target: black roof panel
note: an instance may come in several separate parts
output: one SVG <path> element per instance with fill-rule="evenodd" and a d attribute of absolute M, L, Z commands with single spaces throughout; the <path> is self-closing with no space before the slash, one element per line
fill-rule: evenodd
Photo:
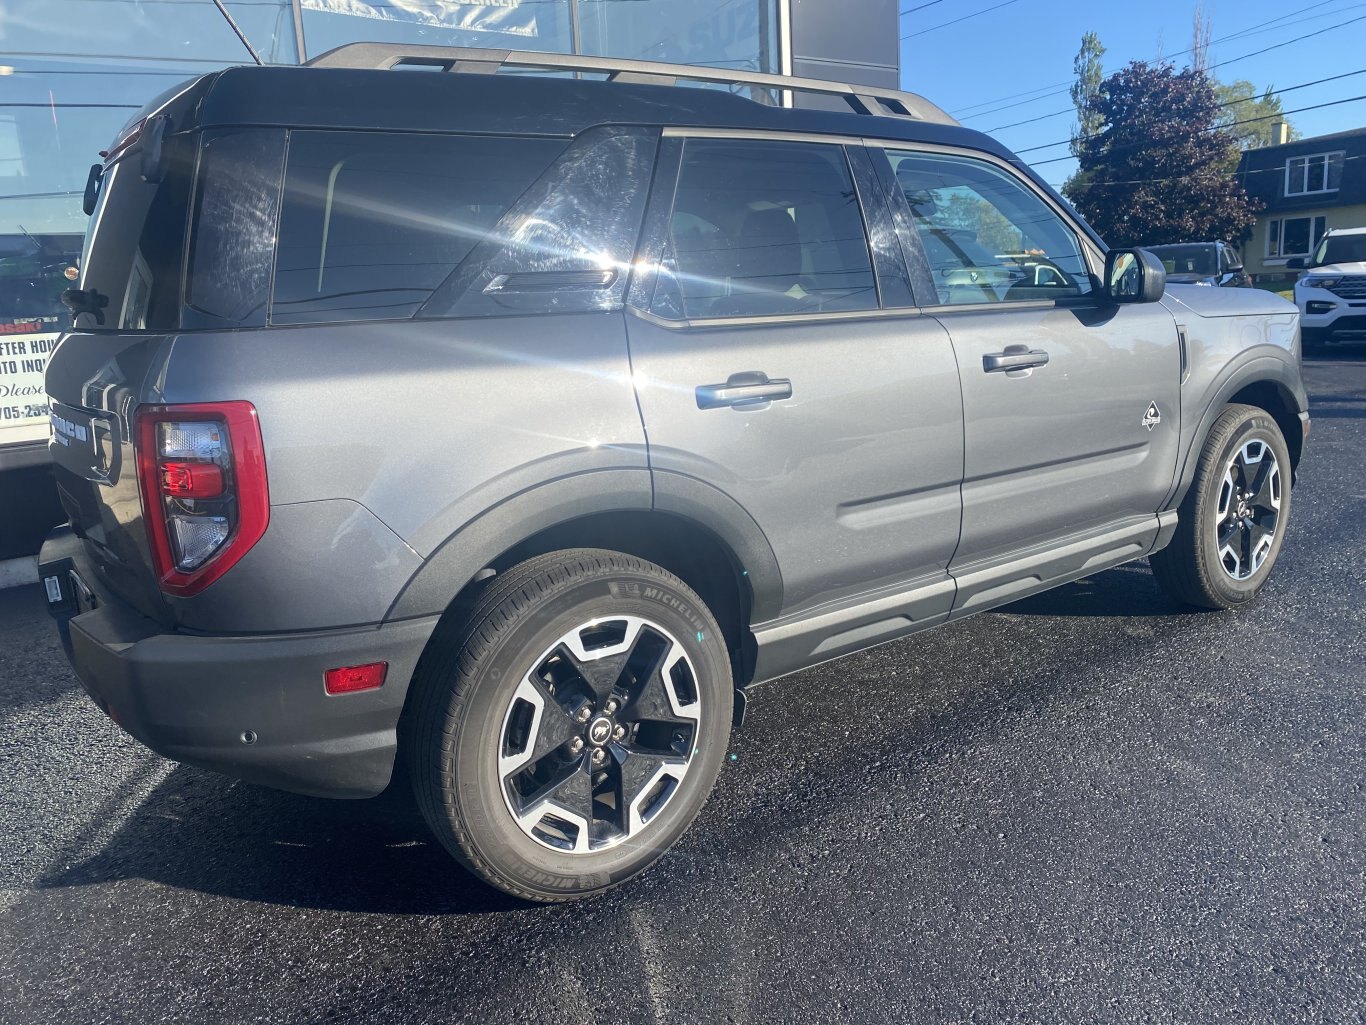
<path fill-rule="evenodd" d="M 990 152 L 1009 159 L 1011 154 L 989 137 L 969 129 L 902 118 L 769 106 L 719 89 L 570 79 L 537 75 L 488 75 L 434 72 L 287 67 L 236 67 L 205 76 L 204 91 L 193 120 L 198 127 L 238 125 L 571 136 L 597 124 L 612 123 L 791 131 L 960 145 Z"/>

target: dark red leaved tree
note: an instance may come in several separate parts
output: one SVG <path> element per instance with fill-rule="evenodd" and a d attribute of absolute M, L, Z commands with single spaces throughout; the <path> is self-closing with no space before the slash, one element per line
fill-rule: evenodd
<path fill-rule="evenodd" d="M 1134 62 L 1104 80 L 1093 108 L 1104 126 L 1081 147 L 1078 172 L 1065 188 L 1068 198 L 1111 246 L 1147 245 L 1208 240 L 1240 241 L 1253 222 L 1257 208 L 1234 176 L 1240 150 L 1234 135 L 1218 125 L 1220 109 L 1208 74 L 1188 68 L 1178 72 L 1171 65 Z"/>

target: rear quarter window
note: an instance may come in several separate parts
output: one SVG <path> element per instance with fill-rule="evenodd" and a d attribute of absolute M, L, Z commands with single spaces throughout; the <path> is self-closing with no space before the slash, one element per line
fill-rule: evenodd
<path fill-rule="evenodd" d="M 285 149 L 285 131 L 278 130 L 239 130 L 207 134 L 201 147 L 199 179 L 195 202 L 185 327 L 253 326 L 265 323 Z"/>
<path fill-rule="evenodd" d="M 401 133 L 294 131 L 289 142 L 270 319 L 275 325 L 404 318 L 413 316 L 519 198 L 566 148 L 566 139 L 419 135 Z"/>

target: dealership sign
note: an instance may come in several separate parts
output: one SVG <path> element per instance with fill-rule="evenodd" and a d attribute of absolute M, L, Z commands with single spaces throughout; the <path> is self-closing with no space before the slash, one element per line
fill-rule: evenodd
<path fill-rule="evenodd" d="M 57 317 L 21 319 L 0 323 L 0 445 L 46 439 L 49 435 L 48 406 L 44 383 L 44 371 L 51 351 L 55 348 L 60 333 L 51 330 L 56 324 Z"/>

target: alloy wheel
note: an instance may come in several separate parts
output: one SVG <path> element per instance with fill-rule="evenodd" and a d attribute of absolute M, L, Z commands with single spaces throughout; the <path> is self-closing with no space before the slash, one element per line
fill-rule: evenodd
<path fill-rule="evenodd" d="M 1219 561 L 1226 574 L 1234 580 L 1245 581 L 1261 568 L 1274 543 L 1281 509 L 1281 476 L 1279 464 L 1270 443 L 1255 438 L 1245 442 L 1232 454 L 1227 462 L 1218 501 L 1214 528 Z"/>
<path fill-rule="evenodd" d="M 684 646 L 662 626 L 635 615 L 593 619 L 565 633 L 540 655 L 519 682 L 503 718 L 498 749 L 498 777 L 505 804 L 521 830 L 535 842 L 563 853 L 584 854 L 605 850 L 637 837 L 664 809 L 677 792 L 694 758 L 703 708 L 695 667 Z"/>

